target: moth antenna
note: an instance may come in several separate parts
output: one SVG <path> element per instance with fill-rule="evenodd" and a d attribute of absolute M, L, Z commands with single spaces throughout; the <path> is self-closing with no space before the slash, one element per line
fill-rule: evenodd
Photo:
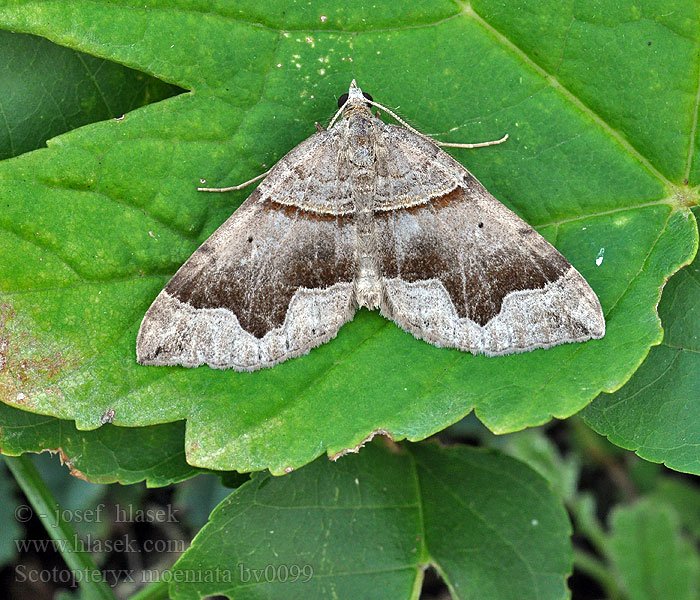
<path fill-rule="evenodd" d="M 343 110 L 345 105 L 343 105 L 343 106 L 339 108 L 333 117 L 328 126 L 327 129 L 330 129 L 341 114 Z"/>
<path fill-rule="evenodd" d="M 505 134 L 501 139 L 477 143 L 450 143 L 433 140 L 439 146 L 444 147 L 467 148 L 476 148 L 483 147 L 500 144 L 504 142 L 509 138 L 509 134 Z"/>
<path fill-rule="evenodd" d="M 234 191 L 242 189 L 250 184 L 255 182 L 265 177 L 271 170 L 265 172 L 241 184 L 234 186 L 222 188 L 210 188 L 198 187 L 196 190 L 206 192 L 223 192 Z"/>
<path fill-rule="evenodd" d="M 418 131 L 407 123 L 392 111 L 384 106 L 376 102 L 368 100 L 368 103 L 383 110 L 389 114 L 406 128 L 415 134 L 427 139 L 439 146 L 445 147 L 468 148 L 475 148 L 496 145 L 504 142 L 508 139 L 509 135 L 507 134 L 499 140 L 495 140 L 477 143 L 453 143 L 441 142 Z"/>

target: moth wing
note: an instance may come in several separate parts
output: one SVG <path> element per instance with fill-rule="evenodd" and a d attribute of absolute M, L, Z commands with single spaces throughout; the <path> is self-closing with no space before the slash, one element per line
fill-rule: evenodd
<path fill-rule="evenodd" d="M 137 361 L 146 365 L 181 365 L 190 367 L 206 364 L 212 367 L 249 371 L 270 366 L 301 354 L 335 336 L 339 328 L 353 316 L 354 239 L 355 235 L 352 215 L 345 213 L 343 197 L 330 197 L 326 213 L 318 205 L 317 187 L 337 180 L 339 176 L 336 157 L 337 135 L 322 131 L 303 142 L 278 162 L 264 181 L 230 218 L 219 227 L 181 267 L 151 305 L 141 324 L 137 339 Z M 342 192 L 343 181 L 332 184 Z"/>
<path fill-rule="evenodd" d="M 586 281 L 564 257 L 529 225 L 498 201 L 460 164 L 431 142 L 403 128 L 386 124 L 378 158 L 387 174 L 381 195 L 386 199 L 387 209 L 375 212 L 380 268 L 384 290 L 381 312 L 404 329 L 433 344 L 491 356 L 520 352 L 601 337 L 605 334 L 605 321 L 599 300 Z M 413 172 L 416 179 L 433 182 L 423 188 L 416 186 L 417 194 L 400 197 L 391 190 L 393 175 L 407 170 Z M 434 183 L 440 173 L 442 184 Z"/>

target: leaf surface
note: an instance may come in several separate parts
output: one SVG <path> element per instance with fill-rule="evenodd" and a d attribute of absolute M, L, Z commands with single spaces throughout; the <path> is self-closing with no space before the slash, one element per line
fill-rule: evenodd
<path fill-rule="evenodd" d="M 145 480 L 150 487 L 165 486 L 194 476 L 201 471 L 186 462 L 183 447 L 184 423 L 177 422 L 140 428 L 128 428 L 106 425 L 96 430 L 88 431 L 77 430 L 74 423 L 47 416 L 29 413 L 0 403 L 0 451 L 6 455 L 16 456 L 26 452 L 42 452 L 46 450 L 59 453 L 62 461 L 74 476 L 95 483 L 113 483 L 132 484 Z"/>
<path fill-rule="evenodd" d="M 43 146 L 47 139 L 83 125 L 112 117 L 117 119 L 123 114 L 150 102 L 155 102 L 182 92 L 178 88 L 118 64 L 54 44 L 43 38 L 0 30 L 0 88 L 3 92 L 0 102 L 0 159 L 8 158 Z"/>
<path fill-rule="evenodd" d="M 542 600 L 567 598 L 566 577 L 571 570 L 570 525 L 560 500 L 545 480 L 523 464 L 497 452 L 461 447 L 446 449 L 427 443 L 402 446 L 402 453 L 391 452 L 374 443 L 361 453 L 334 464 L 321 459 L 285 478 L 273 478 L 268 474 L 256 474 L 217 507 L 190 547 L 171 570 L 171 597 L 178 600 L 222 593 L 237 600 L 260 598 L 418 598 L 424 568 L 431 563 L 440 571 L 455 599 Z M 200 581 L 191 583 L 183 579 L 198 572 Z M 364 543 L 348 544 L 347 539 L 360 540 Z"/>
<path fill-rule="evenodd" d="M 698 88 L 697 58 L 687 53 L 694 4 L 663 18 L 667 8 L 650 4 L 646 9 L 667 24 L 657 30 L 656 46 L 646 45 L 648 17 L 629 21 L 626 7 L 606 7 L 606 18 L 625 23 L 626 35 L 598 48 L 610 23 L 571 28 L 576 44 L 563 27 L 543 28 L 540 15 L 484 2 L 468 6 L 441 1 L 419 9 L 393 3 L 330 2 L 266 11 L 249 3 L 227 6 L 186 0 L 156 3 L 13 0 L 0 9 L 0 26 L 46 36 L 59 43 L 134 67 L 192 92 L 128 113 L 125 119 L 91 125 L 51 140 L 48 148 L 0 164 L 0 242 L 9 259 L 0 266 L 0 283 L 6 363 L 0 374 L 1 399 L 28 410 L 74 421 L 80 430 L 98 427 L 106 410 L 114 410 L 114 423 L 133 427 L 185 419 L 187 460 L 196 466 L 247 471 L 269 468 L 275 474 L 357 445 L 373 431 L 386 430 L 397 439 L 419 440 L 460 419 L 472 409 L 492 431 L 502 433 L 574 414 L 601 391 L 614 391 L 627 380 L 662 334 L 655 308 L 664 280 L 692 258 L 697 246 L 696 220 L 685 206 L 697 197 L 683 179 L 694 180 L 695 109 L 686 90 Z M 215 186 L 237 183 L 260 173 L 313 131 L 313 121 L 327 121 L 353 76 L 377 100 L 397 109 L 418 129 L 446 141 L 479 141 L 511 134 L 507 145 L 453 153 L 501 200 L 547 236 L 588 280 L 602 301 L 608 330 L 603 340 L 496 358 L 479 357 L 422 343 L 376 314 L 363 310 L 334 339 L 305 356 L 253 374 L 197 369 L 141 367 L 134 360 L 135 337 L 142 315 L 176 269 L 231 213 L 247 194 L 207 195 L 194 191 L 200 178 Z M 604 96 L 615 91 L 622 72 L 651 66 L 675 83 L 663 89 L 664 107 L 674 118 L 652 122 L 662 153 L 630 122 L 645 118 L 649 107 L 642 88 L 629 97 L 617 93 L 603 103 L 590 101 L 592 89 Z M 660 72 L 669 59 L 675 67 Z"/>
<path fill-rule="evenodd" d="M 637 600 L 694 600 L 700 595 L 700 557 L 695 546 L 682 536 L 678 515 L 671 507 L 659 502 L 644 500 L 632 506 L 618 508 L 612 515 L 612 532 L 608 544 L 609 553 L 629 598 Z"/>
<path fill-rule="evenodd" d="M 671 278 L 665 287 L 658 309 L 665 329 L 664 341 L 652 350 L 640 369 L 624 387 L 613 394 L 602 394 L 582 412 L 586 422 L 617 445 L 633 450 L 641 457 L 654 462 L 661 462 L 676 470 L 700 474 L 700 456 L 697 451 L 700 438 L 700 305 L 700 257 L 696 256 L 695 260 Z"/>

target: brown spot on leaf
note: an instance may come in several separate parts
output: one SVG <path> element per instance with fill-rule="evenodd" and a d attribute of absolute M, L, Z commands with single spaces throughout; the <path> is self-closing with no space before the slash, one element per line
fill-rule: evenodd
<path fill-rule="evenodd" d="M 186 450 L 185 454 L 187 459 L 188 456 L 189 457 L 192 452 L 196 452 L 199 448 L 199 443 L 196 441 L 192 441 L 189 446 L 189 450 Z"/>
<path fill-rule="evenodd" d="M 90 480 L 85 474 L 74 467 L 73 461 L 71 461 L 67 454 L 62 447 L 58 447 L 54 449 L 47 449 L 42 451 L 47 451 L 53 454 L 57 454 L 58 452 L 61 464 L 67 466 L 71 475 L 82 480 L 90 482 Z"/>
<path fill-rule="evenodd" d="M 62 396 L 60 389 L 50 383 L 64 371 L 68 362 L 63 353 L 47 349 L 47 343 L 34 337 L 24 325 L 18 323 L 14 308 L 8 303 L 1 303 L 0 308 L 0 399 L 9 404 L 32 407 L 32 395 L 35 390 L 41 390 L 41 394 Z"/>
<path fill-rule="evenodd" d="M 358 444 L 356 446 L 342 450 L 328 457 L 331 461 L 335 461 L 349 453 L 359 453 L 360 449 L 372 440 L 375 436 L 380 435 L 387 437 L 393 443 L 393 437 L 391 433 L 384 429 L 378 429 L 373 431 Z"/>

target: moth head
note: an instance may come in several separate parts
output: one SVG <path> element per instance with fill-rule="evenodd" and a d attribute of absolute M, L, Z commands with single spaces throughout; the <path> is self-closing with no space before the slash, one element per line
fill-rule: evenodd
<path fill-rule="evenodd" d="M 365 100 L 374 101 L 371 95 L 363 92 L 357 85 L 353 78 L 348 92 L 341 95 L 338 100 L 338 107 L 346 109 L 356 105 L 366 105 L 369 109 L 370 104 L 366 103 Z"/>

